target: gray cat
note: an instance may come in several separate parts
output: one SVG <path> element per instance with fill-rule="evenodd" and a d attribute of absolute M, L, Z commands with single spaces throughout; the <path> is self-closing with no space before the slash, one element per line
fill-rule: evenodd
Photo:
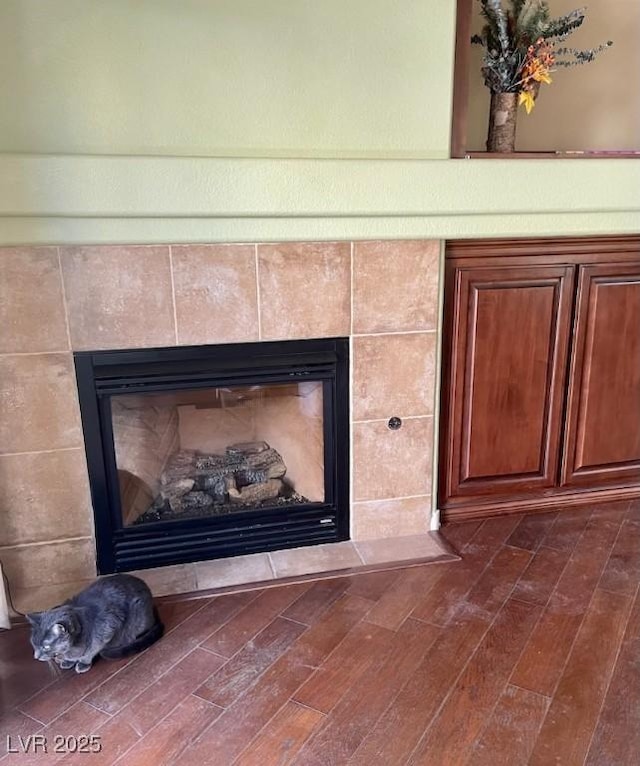
<path fill-rule="evenodd" d="M 42 661 L 54 661 L 63 669 L 75 668 L 76 672 L 83 673 L 90 669 L 93 661 L 98 654 L 107 659 L 117 659 L 141 651 L 151 645 L 162 636 L 164 629 L 153 606 L 151 592 L 143 581 L 131 575 L 117 574 L 96 581 L 78 594 L 60 605 L 46 611 L 26 615 L 32 627 L 31 636 L 35 659 Z"/>

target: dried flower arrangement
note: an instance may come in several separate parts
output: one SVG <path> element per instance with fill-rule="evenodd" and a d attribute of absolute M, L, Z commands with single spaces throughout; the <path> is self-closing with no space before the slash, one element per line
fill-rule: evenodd
<path fill-rule="evenodd" d="M 492 95 L 489 135 L 487 143 L 487 151 L 514 151 L 517 100 L 530 114 L 542 83 L 551 83 L 550 74 L 558 67 L 569 67 L 592 62 L 599 53 L 614 44 L 609 41 L 592 49 L 580 50 L 563 46 L 564 41 L 581 26 L 585 18 L 585 8 L 577 9 L 555 19 L 551 18 L 547 0 L 509 0 L 509 6 L 505 11 L 500 0 L 479 0 L 485 23 L 480 35 L 473 35 L 471 42 L 485 48 L 482 71 L 485 84 L 490 90 Z"/>

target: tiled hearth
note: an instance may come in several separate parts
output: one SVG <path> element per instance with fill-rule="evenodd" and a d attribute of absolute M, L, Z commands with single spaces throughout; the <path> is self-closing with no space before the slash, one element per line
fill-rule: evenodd
<path fill-rule="evenodd" d="M 18 609 L 46 607 L 96 575 L 93 524 L 71 351 L 346 336 L 352 342 L 352 462 L 351 543 L 340 543 L 351 567 L 364 559 L 365 541 L 405 537 L 427 533 L 430 522 L 440 243 L 433 241 L 216 245 L 44 247 L 0 248 L 0 556 Z M 178 566 L 148 574 L 157 592 L 178 591 L 232 583 L 241 567 L 246 580 L 272 579 L 290 569 L 316 571 L 322 550 L 310 548 L 295 552 L 271 554 Z M 386 424 L 392 415 L 403 419 L 401 430 L 390 430 Z M 251 567 L 262 567 L 262 576 L 249 577 Z"/>

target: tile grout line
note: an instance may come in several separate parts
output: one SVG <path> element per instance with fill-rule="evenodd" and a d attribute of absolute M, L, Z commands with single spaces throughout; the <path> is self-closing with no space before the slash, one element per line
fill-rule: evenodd
<path fill-rule="evenodd" d="M 60 247 L 56 245 L 58 267 L 62 296 L 63 308 L 66 332 L 67 338 L 68 348 L 69 352 L 73 350 L 70 331 L 69 318 L 68 304 L 61 259 Z"/>
<path fill-rule="evenodd" d="M 361 337 L 397 335 L 437 335 L 437 329 L 419 329 L 417 330 L 407 330 L 385 331 L 361 333 L 353 333 L 354 337 L 360 338 Z"/>
<path fill-rule="evenodd" d="M 10 457 L 32 455 L 48 454 L 52 453 L 72 451 L 81 451 L 83 447 L 77 446 L 75 447 L 63 447 L 52 449 L 44 450 L 26 451 L 14 452 L 0 453 L 0 458 L 5 457 Z"/>
<path fill-rule="evenodd" d="M 258 244 L 253 244 L 254 250 L 255 275 L 256 291 L 257 317 L 258 329 L 258 340 L 262 341 L 262 330 L 261 307 L 261 299 L 259 273 L 259 261 Z"/>
<path fill-rule="evenodd" d="M 354 501 L 354 504 L 362 504 L 379 503 L 390 502 L 398 500 L 416 499 L 423 498 L 429 498 L 431 495 L 424 493 L 423 494 L 403 496 L 392 497 L 371 499 L 359 500 Z M 417 534 L 427 534 L 425 532 Z M 408 536 L 415 536 L 413 535 L 405 535 Z"/>
<path fill-rule="evenodd" d="M 174 324 L 174 332 L 176 345 L 180 344 L 179 338 L 177 312 L 175 290 L 174 267 L 173 258 L 173 246 L 169 245 L 168 249 L 169 253 L 169 265 L 171 288 L 172 303 Z"/>
<path fill-rule="evenodd" d="M 367 563 L 365 560 L 358 547 L 358 542 L 364 542 L 366 541 L 361 541 L 353 540 L 352 538 L 351 542 L 354 549 L 362 565 L 366 567 Z"/>
<path fill-rule="evenodd" d="M 407 415 L 400 414 L 399 416 L 404 420 L 415 420 L 432 419 L 434 414 L 429 414 Z M 360 419 L 352 421 L 355 424 L 359 424 L 376 423 L 380 422 L 385 423 L 388 421 L 388 418 L 385 417 L 381 418 Z"/>
<path fill-rule="evenodd" d="M 82 536 L 78 536 L 62 538 L 58 538 L 44 541 L 37 541 L 0 546 L 0 551 L 24 548 L 29 547 L 37 547 L 52 544 L 89 540 L 93 540 L 93 536 L 89 535 Z M 51 585 L 63 585 L 67 583 L 73 583 L 93 578 L 78 578 L 80 579 L 69 580 L 53 583 L 43 583 L 44 586 Z M 37 585 L 32 587 L 42 587 Z"/>
<path fill-rule="evenodd" d="M 0 353 L 0 358 L 11 357 L 21 357 L 44 356 L 69 354 L 71 350 L 70 348 L 63 348 L 65 349 L 29 352 L 4 352 Z"/>

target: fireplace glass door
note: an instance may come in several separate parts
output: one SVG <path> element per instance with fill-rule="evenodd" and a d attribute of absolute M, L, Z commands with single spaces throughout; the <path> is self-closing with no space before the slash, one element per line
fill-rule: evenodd
<path fill-rule="evenodd" d="M 111 398 L 111 415 L 122 519 L 125 526 L 201 517 L 211 517 L 269 508 L 323 502 L 325 497 L 323 406 L 323 384 L 320 380 L 220 387 L 149 393 L 119 395 Z"/>

